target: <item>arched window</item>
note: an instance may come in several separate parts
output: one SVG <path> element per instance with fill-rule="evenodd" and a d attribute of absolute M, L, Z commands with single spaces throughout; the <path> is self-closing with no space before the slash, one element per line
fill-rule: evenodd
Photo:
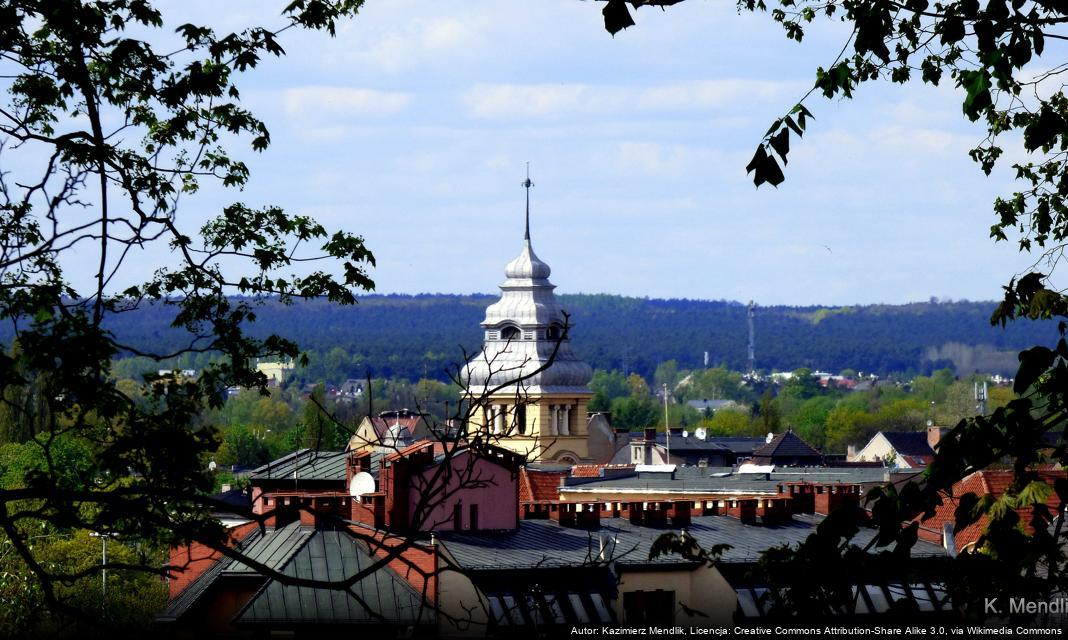
<path fill-rule="evenodd" d="M 552 340 L 557 340 L 562 336 L 562 331 L 559 325 L 554 324 L 550 326 L 547 330 L 546 335 L 547 339 Z"/>
<path fill-rule="evenodd" d="M 515 340 L 520 338 L 520 332 L 518 328 L 514 326 L 507 326 L 501 329 L 501 339 L 506 340 Z"/>

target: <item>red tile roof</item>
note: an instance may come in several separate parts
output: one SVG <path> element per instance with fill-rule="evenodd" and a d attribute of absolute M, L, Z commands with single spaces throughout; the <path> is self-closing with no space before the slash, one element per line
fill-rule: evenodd
<path fill-rule="evenodd" d="M 406 437 L 413 437 L 418 424 L 423 418 L 418 414 L 402 414 L 396 416 L 390 415 L 384 416 L 374 416 L 370 418 L 371 424 L 379 440 L 383 440 L 387 436 L 390 426 L 395 424 L 400 425 L 407 432 L 401 434 Z"/>
<path fill-rule="evenodd" d="M 943 504 L 937 507 L 933 516 L 925 520 L 919 519 L 920 524 L 919 537 L 923 540 L 936 543 L 942 543 L 943 528 L 945 524 L 955 525 L 955 510 L 958 506 L 960 497 L 968 493 L 973 493 L 978 497 L 990 495 L 996 498 L 1004 495 L 1013 482 L 1013 472 L 1008 470 L 983 470 L 971 474 L 954 485 L 951 494 L 942 493 Z M 988 518 L 984 515 L 978 521 L 959 531 L 954 532 L 955 543 L 958 551 L 978 541 L 988 525 Z M 1051 484 L 1054 479 L 1068 477 L 1068 471 L 1043 469 L 1038 472 L 1042 479 Z M 1060 502 L 1054 493 L 1046 503 L 1054 509 Z M 1029 510 L 1019 510 L 1023 522 L 1029 522 L 1030 516 Z"/>
<path fill-rule="evenodd" d="M 524 467 L 520 469 L 519 482 L 519 500 L 521 504 L 546 503 L 555 503 L 559 501 L 559 493 L 560 479 L 567 475 L 566 471 L 545 471 L 531 470 Z"/>

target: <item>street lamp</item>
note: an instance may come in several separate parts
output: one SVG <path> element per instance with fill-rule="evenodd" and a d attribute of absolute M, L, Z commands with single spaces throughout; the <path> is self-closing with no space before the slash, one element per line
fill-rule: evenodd
<path fill-rule="evenodd" d="M 116 537 L 116 533 L 106 532 L 89 532 L 90 537 L 100 538 L 102 542 L 102 597 L 106 602 L 107 571 L 106 567 L 107 563 L 107 542 L 109 538 Z"/>

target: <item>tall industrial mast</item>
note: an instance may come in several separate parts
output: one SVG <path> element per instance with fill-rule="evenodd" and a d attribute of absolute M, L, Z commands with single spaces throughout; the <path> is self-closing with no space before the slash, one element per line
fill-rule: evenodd
<path fill-rule="evenodd" d="M 755 306 L 752 300 L 748 304 L 747 314 L 748 328 L 748 347 L 747 351 L 748 363 L 748 372 L 751 376 L 755 370 L 755 337 L 754 324 Z"/>

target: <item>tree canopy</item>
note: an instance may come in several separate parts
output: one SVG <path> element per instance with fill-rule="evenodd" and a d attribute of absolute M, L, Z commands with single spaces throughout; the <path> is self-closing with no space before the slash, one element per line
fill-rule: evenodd
<path fill-rule="evenodd" d="M 8 480 L 0 491 L 0 534 L 37 584 L 49 609 L 77 620 L 86 615 L 84 603 L 68 586 L 103 569 L 99 564 L 70 566 L 42 558 L 29 536 L 44 525 L 71 534 L 69 544 L 83 544 L 83 532 L 90 531 L 163 546 L 193 539 L 221 545 L 223 529 L 210 517 L 208 455 L 218 444 L 216 429 L 199 419 L 203 408 L 220 406 L 224 389 L 236 385 L 265 389 L 266 378 L 254 368 L 256 357 L 297 358 L 298 346 L 284 336 L 248 334 L 259 301 L 268 296 L 284 304 L 301 298 L 353 304 L 356 292 L 373 286 L 364 269 L 375 260 L 358 235 L 327 230 L 311 217 L 235 200 L 205 222 L 186 211 L 206 185 L 239 190 L 251 176 L 237 149 L 262 152 L 271 144 L 267 126 L 242 105 L 238 81 L 267 57 L 283 56 L 282 33 L 295 28 L 334 32 L 337 22 L 356 13 L 362 0 L 292 0 L 272 24 L 222 34 L 203 24 L 168 24 L 157 5 L 149 0 L 33 1 L 0 6 L 0 68 L 4 92 L 0 109 L 0 317 L 10 330 L 12 348 L 0 355 L 0 396 L 24 446 L 38 451 L 41 464 L 4 469 Z M 161 375 L 136 388 L 118 384 L 109 371 L 115 357 L 134 355 L 156 360 L 209 352 L 217 356 L 193 379 Z M 148 305 L 171 308 L 171 325 L 189 336 L 183 344 L 130 344 L 109 329 L 109 320 Z M 68 442 L 80 442 L 93 452 L 73 477 L 58 448 Z M 150 575 L 166 571 L 157 558 L 108 564 Z M 157 264 L 145 263 L 141 251 L 168 257 Z"/>

